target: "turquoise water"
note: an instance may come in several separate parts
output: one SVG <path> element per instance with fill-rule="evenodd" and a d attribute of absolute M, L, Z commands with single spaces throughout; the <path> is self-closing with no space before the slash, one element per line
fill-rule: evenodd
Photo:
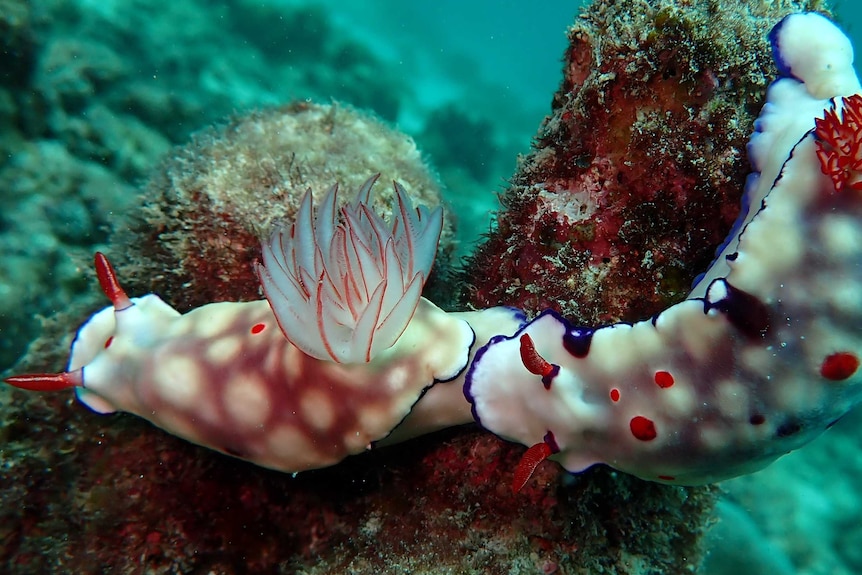
<path fill-rule="evenodd" d="M 172 146 L 186 144 L 190 135 L 228 116 L 292 100 L 341 101 L 369 111 L 413 137 L 443 184 L 443 197 L 460 219 L 458 253 L 464 255 L 490 224 L 497 199 L 547 111 L 560 79 L 560 57 L 566 45 L 565 29 L 578 11 L 578 2 L 547 1 L 527 7 L 525 2 L 337 2 L 154 2 L 33 0 L 0 2 L 0 30 L 3 41 L 0 96 L 0 373 L 11 367 L 40 330 L 41 319 L 74 306 L 92 280 L 84 271 L 94 250 L 108 247 L 114 214 L 131 209 L 143 181 Z M 853 573 L 860 568 L 858 513 L 862 503 L 857 484 L 859 438 L 851 417 L 816 443 L 754 476 L 728 482 L 717 512 L 722 521 L 709 537 L 710 555 L 705 573 Z M 52 478 L 51 467 L 32 464 L 29 453 L 11 450 L 25 440 L 28 425 L 10 405 L 20 400 L 4 388 L 1 405 L 20 419 L 6 422 L 2 436 L 3 499 L 6 504 L 67 476 Z M 40 545 L 23 546 L 20 537 L 37 538 L 50 528 L 43 521 L 40 533 L 0 530 L 0 556 L 19 573 L 26 573 Z M 71 430 L 86 420 L 91 432 L 112 423 L 56 400 L 56 405 L 36 405 L 42 435 L 64 427 L 65 420 L 50 420 L 51 409 L 77 410 Z M 64 529 L 75 530 L 82 517 L 99 516 L 98 506 L 129 495 L 102 492 L 87 499 Z M 835 12 L 859 47 L 862 36 L 852 2 L 841 2 Z M 178 559 L 159 572 L 205 572 L 206 566 Z M 65 509 L 49 497 L 45 507 L 62 516 Z M 65 572 L 61 563 L 51 563 L 52 572 Z M 91 572 L 113 572 L 106 563 Z M 235 573 L 254 572 L 252 568 L 236 567 Z"/>

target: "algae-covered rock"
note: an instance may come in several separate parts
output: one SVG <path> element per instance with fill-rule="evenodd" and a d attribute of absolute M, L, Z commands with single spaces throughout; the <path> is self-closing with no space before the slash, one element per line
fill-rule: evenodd
<path fill-rule="evenodd" d="M 479 308 L 506 303 L 533 312 L 551 307 L 579 324 L 591 325 L 644 319 L 685 298 L 697 274 L 705 270 L 738 214 L 745 179 L 750 170 L 745 147 L 764 99 L 766 87 L 776 76 L 767 37 L 771 28 L 788 12 L 823 9 L 821 0 L 786 0 L 771 2 L 659 1 L 625 0 L 593 3 L 568 30 L 569 46 L 564 55 L 562 83 L 554 95 L 551 111 L 536 134 L 532 151 L 524 157 L 501 199 L 503 205 L 494 228 L 465 266 L 464 301 Z"/>
<path fill-rule="evenodd" d="M 120 232 L 113 251 L 127 262 L 119 267 L 131 293 L 158 292 L 181 311 L 215 301 L 244 301 L 262 298 L 252 264 L 260 255 L 260 245 L 278 221 L 292 221 L 304 193 L 310 189 L 318 199 L 334 184 L 339 184 L 341 201 L 349 200 L 367 178 L 380 172 L 382 181 L 375 186 L 375 206 L 386 215 L 394 204 L 393 179 L 402 184 L 412 196 L 414 203 L 436 206 L 442 202 L 439 184 L 411 138 L 385 125 L 373 116 L 340 104 L 324 105 L 301 102 L 235 117 L 220 127 L 207 129 L 195 135 L 188 145 L 176 148 L 153 174 L 143 192 L 141 207 L 130 230 Z M 453 246 L 453 214 L 449 213 L 440 243 L 437 266 L 444 265 Z"/>

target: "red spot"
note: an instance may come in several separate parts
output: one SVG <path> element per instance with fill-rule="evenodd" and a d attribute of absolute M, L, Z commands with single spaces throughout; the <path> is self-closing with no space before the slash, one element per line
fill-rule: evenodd
<path fill-rule="evenodd" d="M 517 493 L 521 490 L 533 474 L 540 463 L 549 457 L 553 452 L 551 447 L 544 441 L 529 447 L 522 457 L 515 470 L 512 486 L 513 492 Z"/>
<path fill-rule="evenodd" d="M 258 323 L 253 326 L 250 330 L 252 334 L 258 334 L 262 332 L 265 329 L 266 325 L 262 323 Z"/>
<path fill-rule="evenodd" d="M 835 190 L 839 192 L 846 188 L 862 191 L 862 140 L 862 96 L 853 95 L 843 98 L 843 105 L 840 119 L 837 110 L 830 110 L 825 113 L 824 118 L 815 120 L 816 130 L 816 153 L 821 165 L 821 171 L 832 179 Z"/>
<path fill-rule="evenodd" d="M 858 357 L 854 354 L 849 352 L 836 352 L 826 357 L 821 366 L 820 371 L 821 375 L 825 378 L 834 381 L 839 381 L 844 380 L 852 376 L 857 370 L 860 364 Z"/>
<path fill-rule="evenodd" d="M 107 349 L 111 344 L 113 340 L 113 336 L 109 336 L 111 337 L 108 337 L 104 344 L 104 348 L 106 348 Z"/>
<path fill-rule="evenodd" d="M 642 416 L 636 416 L 630 420 L 630 429 L 635 438 L 642 441 L 650 441 L 656 438 L 657 434 L 654 422 L 647 418 Z"/>
<path fill-rule="evenodd" d="M 611 388 L 609 395 L 610 395 L 610 399 L 614 402 L 618 402 L 620 399 L 620 393 L 619 389 L 615 388 L 613 388 L 612 390 Z"/>
<path fill-rule="evenodd" d="M 660 475 L 659 474 L 658 479 L 668 481 L 674 481 L 675 479 L 675 477 L 674 476 L 666 475 Z"/>
<path fill-rule="evenodd" d="M 654 376 L 654 380 L 657 385 L 662 388 L 668 388 L 674 385 L 674 378 L 669 372 L 665 371 L 657 371 Z"/>

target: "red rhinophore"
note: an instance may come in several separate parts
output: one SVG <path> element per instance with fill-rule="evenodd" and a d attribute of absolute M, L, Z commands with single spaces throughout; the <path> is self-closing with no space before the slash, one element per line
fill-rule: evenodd
<path fill-rule="evenodd" d="M 609 391 L 610 399 L 614 402 L 618 402 L 620 399 L 621 395 L 619 389 L 615 388 L 614 388 Z"/>
<path fill-rule="evenodd" d="M 654 380 L 657 385 L 662 388 L 668 388 L 674 385 L 674 380 L 673 375 L 666 371 L 656 371 L 654 376 Z"/>
<path fill-rule="evenodd" d="M 533 374 L 545 377 L 552 374 L 553 370 L 553 364 L 545 360 L 537 351 L 531 336 L 525 333 L 520 338 L 520 355 L 523 364 L 528 371 Z"/>
<path fill-rule="evenodd" d="M 860 363 L 859 358 L 855 354 L 848 352 L 836 352 L 826 357 L 823 362 L 820 368 L 821 375 L 825 378 L 834 381 L 839 381 L 844 380 L 852 376 L 858 370 Z"/>
<path fill-rule="evenodd" d="M 12 386 L 31 391 L 56 391 L 76 387 L 83 387 L 83 381 L 82 370 L 78 370 L 56 374 L 27 374 L 9 377 L 3 380 Z"/>
<path fill-rule="evenodd" d="M 653 421 L 643 416 L 636 416 L 630 420 L 630 428 L 633 435 L 636 439 L 643 441 L 651 441 L 657 437 L 657 432 Z"/>
<path fill-rule="evenodd" d="M 517 493 L 521 490 L 533 474 L 540 463 L 549 457 L 553 452 L 552 448 L 544 441 L 532 446 L 525 452 L 517 466 L 514 475 L 512 486 L 513 492 Z"/>
<path fill-rule="evenodd" d="M 106 256 L 100 252 L 96 252 L 94 259 L 94 264 L 96 269 L 97 277 L 103 292 L 112 303 L 116 311 L 120 311 L 132 306 L 133 304 L 117 280 L 116 273 Z"/>
<path fill-rule="evenodd" d="M 267 326 L 263 323 L 259 323 L 251 327 L 250 332 L 253 334 L 258 334 L 262 332 L 265 328 Z"/>
<path fill-rule="evenodd" d="M 114 336 L 112 335 L 107 338 L 104 344 L 104 348 L 106 349 L 110 346 L 113 341 Z"/>
<path fill-rule="evenodd" d="M 862 132 L 862 95 L 854 95 L 843 98 L 843 105 L 840 119 L 836 109 L 826 111 L 823 118 L 815 119 L 816 153 L 821 165 L 821 171 L 832 179 L 835 189 L 839 192 L 848 187 L 853 190 L 862 191 Z"/>

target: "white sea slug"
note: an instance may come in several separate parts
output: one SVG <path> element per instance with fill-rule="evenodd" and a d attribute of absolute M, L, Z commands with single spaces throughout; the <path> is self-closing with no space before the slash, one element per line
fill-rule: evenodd
<path fill-rule="evenodd" d="M 496 338 L 477 352 L 464 385 L 476 419 L 493 433 L 530 447 L 516 473 L 514 488 L 520 489 L 541 460 L 550 457 L 575 473 L 600 462 L 649 480 L 686 484 L 707 483 L 753 471 L 816 437 L 861 400 L 862 376 L 858 369 L 862 350 L 862 150 L 862 99 L 847 38 L 829 21 L 816 13 L 787 16 L 770 35 L 779 68 L 788 76 L 773 83 L 748 150 L 755 172 L 746 189 L 748 211 L 688 299 L 642 322 L 590 329 L 574 326 L 554 312 L 544 312 L 512 336 Z"/>
<path fill-rule="evenodd" d="M 113 306 L 98 312 L 81 328 L 73 344 L 67 373 L 14 376 L 5 381 L 26 389 L 48 390 L 75 387 L 80 400 L 97 412 L 127 411 L 142 416 L 165 430 L 199 444 L 269 467 L 291 472 L 331 465 L 389 435 L 433 383 L 452 380 L 465 370 L 475 335 L 466 321 L 444 312 L 419 295 L 430 270 L 441 228 L 442 212 L 413 208 L 403 189 L 395 183 L 399 209 L 388 225 L 368 208 L 374 176 L 360 188 L 357 198 L 336 213 L 337 187 L 330 190 L 314 218 L 310 194 L 305 195 L 295 225 L 275 232 L 264 248 L 264 265 L 257 266 L 269 300 L 244 303 L 213 303 L 181 315 L 154 295 L 131 299 L 125 295 L 105 255 L 96 254 L 95 263 L 99 282 Z"/>

